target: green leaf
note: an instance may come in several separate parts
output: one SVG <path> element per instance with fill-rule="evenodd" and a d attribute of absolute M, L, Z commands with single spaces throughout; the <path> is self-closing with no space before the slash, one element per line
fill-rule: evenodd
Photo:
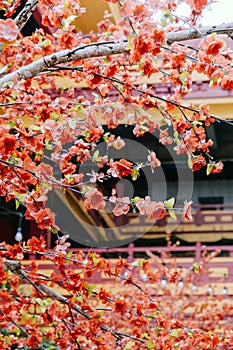
<path fill-rule="evenodd" d="M 211 339 L 213 338 L 213 334 L 210 330 L 208 333 Z"/>
<path fill-rule="evenodd" d="M 97 266 L 98 262 L 102 259 L 96 257 L 95 255 L 92 259 L 95 266 L 96 264 Z"/>
<path fill-rule="evenodd" d="M 57 333 L 57 337 L 60 338 L 62 338 L 62 331 L 60 329 Z"/>
<path fill-rule="evenodd" d="M 67 253 L 67 258 L 70 259 L 72 257 L 73 253 L 72 251 L 71 251 Z"/>
<path fill-rule="evenodd" d="M 16 200 L 15 198 L 15 203 L 16 211 L 19 207 L 20 203 L 17 198 Z"/>
<path fill-rule="evenodd" d="M 12 81 L 8 81 L 3 84 L 3 88 L 12 88 L 14 86 L 14 82 Z"/>
<path fill-rule="evenodd" d="M 176 220 L 177 218 L 177 217 L 174 211 L 172 210 L 168 210 L 168 213 L 172 219 Z"/>
<path fill-rule="evenodd" d="M 55 228 L 51 227 L 48 229 L 51 233 L 56 234 L 58 234 L 58 232 Z"/>
<path fill-rule="evenodd" d="M 108 132 L 103 135 L 103 139 L 106 143 L 108 141 L 110 134 L 110 132 Z"/>
<path fill-rule="evenodd" d="M 140 336 L 144 339 L 149 339 L 149 337 L 148 333 L 144 333 Z"/>
<path fill-rule="evenodd" d="M 138 66 L 141 70 L 142 65 L 146 62 L 146 58 L 144 56 L 140 61 L 138 65 Z"/>
<path fill-rule="evenodd" d="M 132 39 L 135 37 L 137 37 L 137 34 L 133 32 L 129 35 L 127 43 L 125 50 L 129 50 L 133 49 Z"/>
<path fill-rule="evenodd" d="M 52 300 L 51 298 L 47 298 L 43 300 L 44 299 L 38 298 L 34 298 L 35 301 L 40 305 L 40 309 L 43 314 L 47 309 L 48 305 L 51 304 Z"/>
<path fill-rule="evenodd" d="M 207 165 L 206 172 L 207 176 L 211 173 L 215 165 L 216 164 L 210 163 L 208 164 Z"/>
<path fill-rule="evenodd" d="M 169 126 L 173 125 L 172 124 L 171 120 L 167 118 L 164 118 L 165 123 Z"/>
<path fill-rule="evenodd" d="M 101 310 L 98 316 L 98 321 L 102 320 L 100 319 L 104 316 L 104 312 L 105 311 Z"/>
<path fill-rule="evenodd" d="M 131 174 L 132 180 L 134 181 L 138 178 L 139 174 L 139 170 L 137 169 L 133 169 L 133 170 Z"/>
<path fill-rule="evenodd" d="M 196 273 L 199 273 L 199 270 L 198 263 L 195 263 L 191 266 L 193 267 L 193 271 Z"/>
<path fill-rule="evenodd" d="M 147 344 L 147 348 L 150 350 L 155 349 L 155 344 L 154 346 L 153 340 L 149 340 Z"/>
<path fill-rule="evenodd" d="M 57 113 L 53 111 L 51 114 L 51 117 L 49 118 L 56 120 L 54 121 L 58 121 L 60 119 L 60 115 Z"/>
<path fill-rule="evenodd" d="M 74 20 L 78 17 L 75 15 L 71 15 L 67 18 L 62 20 L 62 22 L 63 30 L 64 30 L 66 31 L 71 23 L 75 21 Z"/>
<path fill-rule="evenodd" d="M 133 262 L 132 265 L 136 267 L 142 267 L 143 265 L 143 260 L 137 260 Z"/>
<path fill-rule="evenodd" d="M 172 329 L 171 334 L 170 332 L 171 336 L 178 338 L 179 338 L 179 329 Z"/>
<path fill-rule="evenodd" d="M 193 157 L 194 156 L 190 155 L 188 157 L 188 166 L 191 170 L 193 166 L 192 161 Z"/>
<path fill-rule="evenodd" d="M 168 18 L 172 18 L 171 11 L 169 10 L 165 10 L 164 8 L 163 13 L 164 17 Z"/>
<path fill-rule="evenodd" d="M 167 209 L 172 209 L 174 207 L 175 199 L 176 198 L 172 197 L 171 198 L 165 201 L 164 200 L 164 204 Z"/>
<path fill-rule="evenodd" d="M 133 350 L 133 347 L 134 345 L 132 341 L 131 341 L 127 342 L 127 343 L 124 349 L 125 350 Z"/>
<path fill-rule="evenodd" d="M 131 203 L 132 205 L 136 205 L 137 201 L 138 202 L 140 198 L 141 197 L 137 196 L 131 199 Z"/>
<path fill-rule="evenodd" d="M 34 299 L 33 297 L 33 301 L 37 302 L 40 306 L 41 301 L 42 302 L 44 301 L 40 298 L 35 297 Z"/>
<path fill-rule="evenodd" d="M 50 144 L 48 140 L 45 140 L 45 148 L 50 151 L 53 150 L 53 146 Z"/>
<path fill-rule="evenodd" d="M 98 150 L 94 152 L 93 157 L 95 159 L 97 159 L 99 156 L 99 150 Z"/>
<path fill-rule="evenodd" d="M 163 15 L 161 18 L 161 25 L 162 27 L 166 27 L 167 23 L 167 21 L 165 17 Z"/>
<path fill-rule="evenodd" d="M 164 330 L 164 328 L 158 327 L 155 328 L 155 333 L 158 334 L 159 332 Z"/>
<path fill-rule="evenodd" d="M 30 317 L 29 315 L 28 320 L 31 325 L 35 324 L 36 320 L 36 316 L 34 315 L 31 316 Z"/>
<path fill-rule="evenodd" d="M 163 27 L 167 26 L 168 22 L 173 23 L 174 21 L 173 16 L 172 18 L 171 11 L 169 10 L 163 10 L 163 13 L 161 17 L 161 21 L 160 19 L 161 23 L 162 27 Z"/>
<path fill-rule="evenodd" d="M 93 295 L 93 292 L 96 287 L 96 284 L 88 284 L 87 282 L 86 286 L 87 292 L 88 290 L 88 295 L 89 297 Z"/>
<path fill-rule="evenodd" d="M 24 249 L 28 249 L 28 247 L 25 241 L 24 240 L 22 245 Z"/>
<path fill-rule="evenodd" d="M 199 121 L 195 121 L 191 124 L 193 124 L 193 130 L 196 131 L 198 127 L 203 125 L 203 123 Z"/>
<path fill-rule="evenodd" d="M 51 45 L 51 41 L 48 39 L 45 40 L 40 43 L 40 45 L 42 48 L 46 48 Z"/>
<path fill-rule="evenodd" d="M 186 71 L 182 72 L 179 76 L 179 80 L 183 83 L 185 83 L 187 80 L 188 76 L 188 72 Z"/>
<path fill-rule="evenodd" d="M 108 57 L 106 56 L 104 56 L 103 59 L 104 63 L 109 63 L 110 62 Z"/>
<path fill-rule="evenodd" d="M 80 296 L 77 296 L 73 298 L 72 297 L 72 302 L 80 301 L 78 302 L 83 303 L 84 299 L 84 296 L 82 295 L 78 295 Z"/>

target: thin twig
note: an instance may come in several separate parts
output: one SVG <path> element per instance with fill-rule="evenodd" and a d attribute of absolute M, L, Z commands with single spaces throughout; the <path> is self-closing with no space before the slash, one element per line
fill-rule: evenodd
<path fill-rule="evenodd" d="M 23 333 L 26 338 L 30 337 L 29 336 L 29 335 L 25 329 L 17 323 L 9 316 L 7 315 L 0 309 L 0 313 L 5 317 L 13 324 Z"/>

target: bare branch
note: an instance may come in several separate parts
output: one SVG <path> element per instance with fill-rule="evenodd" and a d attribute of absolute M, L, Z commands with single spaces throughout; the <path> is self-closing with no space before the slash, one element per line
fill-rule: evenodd
<path fill-rule="evenodd" d="M 20 330 L 23 335 L 24 333 L 24 335 L 27 339 L 29 336 L 29 335 L 25 329 L 17 323 L 10 317 L 7 315 L 0 309 L 0 313 L 6 318 Z"/>

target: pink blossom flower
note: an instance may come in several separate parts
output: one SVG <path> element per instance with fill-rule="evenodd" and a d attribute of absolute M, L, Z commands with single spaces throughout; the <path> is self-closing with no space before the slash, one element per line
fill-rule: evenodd
<path fill-rule="evenodd" d="M 116 216 L 119 216 L 127 214 L 130 208 L 130 201 L 129 197 L 125 197 L 121 198 L 117 198 L 115 202 L 115 206 L 113 210 L 113 214 Z"/>
<path fill-rule="evenodd" d="M 139 210 L 142 215 L 147 215 L 149 219 L 156 220 L 162 219 L 165 216 L 166 210 L 163 202 L 159 201 L 160 202 L 151 201 L 149 196 L 147 196 L 144 201 L 144 199 L 140 198 L 136 204 L 136 206 Z"/>
<path fill-rule="evenodd" d="M 96 210 L 100 210 L 104 208 L 105 206 L 105 202 L 102 193 L 95 188 L 93 189 L 91 189 L 85 193 L 86 200 L 84 201 L 84 205 L 86 206 L 88 210 L 94 209 Z"/>
<path fill-rule="evenodd" d="M 154 168 L 155 168 L 161 165 L 161 163 L 157 157 L 155 153 L 156 152 L 150 151 L 149 152 L 149 156 L 148 154 L 147 158 L 150 163 L 152 173 L 154 173 Z"/>

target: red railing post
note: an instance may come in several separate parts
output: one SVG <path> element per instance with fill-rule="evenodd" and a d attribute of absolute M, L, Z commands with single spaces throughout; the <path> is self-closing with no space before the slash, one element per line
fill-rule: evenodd
<path fill-rule="evenodd" d="M 134 261 L 134 244 L 132 243 L 131 242 L 128 246 L 128 254 L 127 261 L 130 263 Z"/>
<path fill-rule="evenodd" d="M 199 242 L 197 242 L 195 246 L 195 261 L 200 261 L 201 259 L 201 243 Z"/>
<path fill-rule="evenodd" d="M 233 257 L 233 250 L 231 249 L 229 249 L 229 257 Z"/>

